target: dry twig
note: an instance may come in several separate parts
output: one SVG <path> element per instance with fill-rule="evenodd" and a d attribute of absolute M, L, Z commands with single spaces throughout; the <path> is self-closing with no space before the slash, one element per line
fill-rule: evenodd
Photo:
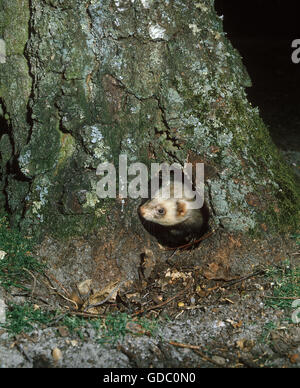
<path fill-rule="evenodd" d="M 206 361 L 207 361 L 214 364 L 215 365 L 220 366 L 219 364 L 212 359 L 208 357 L 200 350 L 201 348 L 200 346 L 187 344 L 175 342 L 176 341 L 169 341 L 169 344 L 175 346 L 183 348 L 187 348 L 192 350 L 199 355 L 200 355 L 200 357 Z"/>
<path fill-rule="evenodd" d="M 175 299 L 186 293 L 186 292 L 190 287 L 192 284 L 193 280 L 190 280 L 187 286 L 182 290 L 175 295 L 163 302 L 154 306 L 148 307 L 147 309 L 141 310 L 138 311 L 132 314 L 132 317 L 136 316 L 149 311 L 162 307 L 169 303 Z"/>
<path fill-rule="evenodd" d="M 35 276 L 30 272 L 32 271 L 30 271 L 24 267 L 23 266 L 23 270 L 30 274 L 30 275 L 33 279 L 34 281 L 33 288 L 31 292 L 31 296 L 32 298 L 36 287 L 37 280 Z"/>

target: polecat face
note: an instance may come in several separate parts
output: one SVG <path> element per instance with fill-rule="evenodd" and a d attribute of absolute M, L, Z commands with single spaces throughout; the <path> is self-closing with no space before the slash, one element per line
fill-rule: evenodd
<path fill-rule="evenodd" d="M 184 221 L 188 216 L 188 209 L 187 202 L 183 199 L 177 199 L 173 198 L 165 199 L 159 198 L 155 198 L 148 201 L 139 208 L 139 212 L 141 216 L 148 221 L 154 222 L 164 226 L 170 226 L 178 224 Z"/>

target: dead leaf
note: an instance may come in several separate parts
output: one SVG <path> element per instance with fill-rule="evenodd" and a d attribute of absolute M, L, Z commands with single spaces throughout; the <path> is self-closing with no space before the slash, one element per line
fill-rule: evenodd
<path fill-rule="evenodd" d="M 76 303 L 75 307 L 77 310 L 83 305 L 83 301 L 77 293 L 76 291 L 73 291 L 70 296 L 70 298 L 74 303 L 75 305 Z"/>
<path fill-rule="evenodd" d="M 123 283 L 123 282 L 114 281 L 110 283 L 107 286 L 100 290 L 99 290 L 89 297 L 89 298 L 84 304 L 82 308 L 84 311 L 88 311 L 88 312 L 97 314 L 98 312 L 97 307 L 99 307 L 106 302 L 115 302 L 118 290 Z"/>
<path fill-rule="evenodd" d="M 241 247 L 242 244 L 241 243 L 239 239 L 232 237 L 234 236 L 229 236 L 230 246 L 231 247 Z"/>
<path fill-rule="evenodd" d="M 63 337 L 67 337 L 69 335 L 69 331 L 67 327 L 65 326 L 60 326 L 59 328 L 58 326 L 58 331 L 61 336 Z"/>
<path fill-rule="evenodd" d="M 234 328 L 238 328 L 242 327 L 243 323 L 244 322 L 240 320 L 240 321 L 234 324 L 233 325 Z"/>
<path fill-rule="evenodd" d="M 255 346 L 255 342 L 256 341 L 243 338 L 244 339 L 237 340 L 236 343 L 237 348 L 244 351 L 249 351 Z"/>
<path fill-rule="evenodd" d="M 222 280 L 227 281 L 234 280 L 236 277 L 229 276 L 228 270 L 222 266 L 216 263 L 210 263 L 207 270 L 204 270 L 203 276 L 204 275 L 206 279 L 211 280 Z"/>
<path fill-rule="evenodd" d="M 161 303 L 163 301 L 163 297 L 162 295 L 152 294 L 152 300 L 157 304 Z"/>
<path fill-rule="evenodd" d="M 261 226 L 264 231 L 267 231 L 268 229 L 267 225 L 264 223 L 262 223 Z"/>
<path fill-rule="evenodd" d="M 88 295 L 91 290 L 92 279 L 87 279 L 81 282 L 82 283 L 77 284 L 77 288 L 79 292 L 82 296 L 84 296 Z"/>
<path fill-rule="evenodd" d="M 167 277 L 171 278 L 172 281 L 179 279 L 181 279 L 185 280 L 191 277 L 191 272 L 187 273 L 181 272 L 175 269 L 172 270 L 168 269 L 165 275 L 165 277 Z"/>
<path fill-rule="evenodd" d="M 220 151 L 220 147 L 216 146 L 214 146 L 214 145 L 210 147 L 210 150 L 212 153 L 216 153 Z"/>
<path fill-rule="evenodd" d="M 244 346 L 246 339 L 239 339 L 241 340 L 237 340 L 236 343 L 236 347 L 240 349 L 241 350 L 245 349 L 244 348 Z"/>
<path fill-rule="evenodd" d="M 300 360 L 300 355 L 298 354 L 291 354 L 293 355 L 289 355 L 290 362 L 294 364 L 295 363 L 299 362 Z"/>

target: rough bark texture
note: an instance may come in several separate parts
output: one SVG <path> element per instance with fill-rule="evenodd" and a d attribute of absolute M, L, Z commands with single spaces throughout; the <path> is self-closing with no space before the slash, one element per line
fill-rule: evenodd
<path fill-rule="evenodd" d="M 2 174 L 1 189 L 4 193 L 1 199 L 11 212 L 15 222 L 28 232 L 42 235 L 46 232 L 61 236 L 87 234 L 103 225 L 117 223 L 122 219 L 133 227 L 137 220 L 136 213 L 137 200 L 127 200 L 125 206 L 114 200 L 100 200 L 96 194 L 96 167 L 101 162 L 109 161 L 118 165 L 119 153 L 128 154 L 128 163 L 139 161 L 149 165 L 151 161 L 163 162 L 204 161 L 218 172 L 206 182 L 206 195 L 214 223 L 231 231 L 258 230 L 262 225 L 269 230 L 292 228 L 298 223 L 299 203 L 292 176 L 273 144 L 256 108 L 252 107 L 247 100 L 244 87 L 249 86 L 249 80 L 238 54 L 226 38 L 222 28 L 222 19 L 215 14 L 213 0 L 127 0 L 21 0 L 0 0 L 0 37 L 5 40 L 7 48 L 6 64 L 0 64 L 0 95 L 3 115 L 0 145 Z"/>

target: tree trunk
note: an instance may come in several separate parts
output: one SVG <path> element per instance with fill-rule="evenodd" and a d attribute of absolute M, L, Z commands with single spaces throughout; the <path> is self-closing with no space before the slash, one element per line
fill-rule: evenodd
<path fill-rule="evenodd" d="M 0 146 L 2 175 L 1 188 L 1 205 L 9 210 L 13 221 L 27 232 L 43 236 L 47 233 L 58 237 L 84 235 L 109 224 L 118 235 L 120 220 L 134 229 L 140 225 L 136 212 L 138 200 L 128 198 L 125 202 L 98 198 L 96 191 L 97 182 L 96 167 L 103 162 L 111 162 L 118 166 L 119 154 L 127 154 L 128 163 L 142 162 L 149 166 L 151 162 L 204 162 L 216 172 L 206 180 L 206 201 L 210 209 L 211 223 L 231 231 L 275 231 L 294 229 L 299 219 L 299 200 L 292 175 L 273 144 L 257 110 L 247 100 L 245 88 L 250 82 L 239 55 L 226 38 L 222 28 L 222 19 L 215 13 L 213 0 L 171 0 L 167 1 L 149 0 L 0 0 L 0 37 L 6 42 L 6 61 L 0 65 L 2 121 Z"/>

